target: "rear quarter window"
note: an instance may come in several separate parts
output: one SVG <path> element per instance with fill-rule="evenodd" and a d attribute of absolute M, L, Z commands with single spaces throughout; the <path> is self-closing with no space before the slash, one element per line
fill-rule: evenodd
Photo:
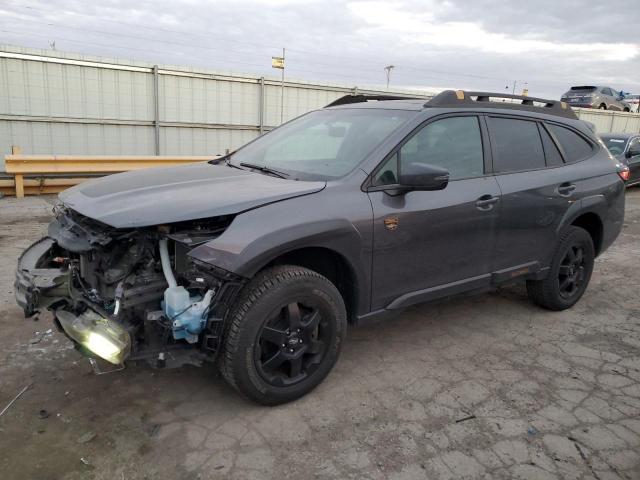
<path fill-rule="evenodd" d="M 566 163 L 572 163 L 587 159 L 593 152 L 593 147 L 589 142 L 579 135 L 568 128 L 552 124 L 547 124 L 549 128 L 558 141 L 564 152 Z"/>
<path fill-rule="evenodd" d="M 540 126 L 540 133 L 542 138 L 543 144 L 546 160 L 546 164 L 548 167 L 559 166 L 563 164 L 563 160 L 559 150 L 551 137 L 541 123 Z"/>

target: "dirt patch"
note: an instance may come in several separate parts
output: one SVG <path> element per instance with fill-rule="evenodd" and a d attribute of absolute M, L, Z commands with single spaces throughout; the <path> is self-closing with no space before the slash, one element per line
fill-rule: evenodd
<path fill-rule="evenodd" d="M 627 220 L 620 239 L 598 260 L 590 287 L 579 304 L 566 312 L 547 312 L 530 304 L 521 285 L 488 294 L 414 307 L 386 323 L 351 330 L 338 365 L 324 383 L 307 397 L 286 406 L 266 409 L 244 401 L 224 383 L 213 367 L 158 371 L 139 365 L 114 374 L 95 376 L 86 362 L 53 327 L 48 314 L 41 314 L 38 321 L 25 320 L 13 300 L 13 271 L 0 277 L 0 411 L 25 385 L 33 384 L 0 419 L 0 470 L 6 479 L 131 479 L 370 478 L 593 478 L 640 479 L 640 296 L 640 188 L 627 192 Z M 33 196 L 21 202 L 0 200 L 0 262 L 13 266 L 22 249 L 45 232 L 51 200 Z"/>

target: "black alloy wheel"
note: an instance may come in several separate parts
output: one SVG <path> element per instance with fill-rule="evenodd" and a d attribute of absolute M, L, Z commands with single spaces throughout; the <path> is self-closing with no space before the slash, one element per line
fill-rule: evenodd
<path fill-rule="evenodd" d="M 566 254 L 561 262 L 558 272 L 559 292 L 564 299 L 569 299 L 580 291 L 585 279 L 585 256 L 583 247 L 578 244 L 572 246 L 568 249 Z"/>
<path fill-rule="evenodd" d="M 317 369 L 326 353 L 329 340 L 335 332 L 333 324 L 322 320 L 322 314 L 318 306 L 312 306 L 313 300 L 302 303 L 294 301 L 284 306 L 269 317 L 259 334 L 255 356 L 256 367 L 263 379 L 274 386 L 286 386 L 300 382 L 310 375 Z"/>
<path fill-rule="evenodd" d="M 296 265 L 279 265 L 262 270 L 245 286 L 235 302 L 227 322 L 219 366 L 226 381 L 233 387 L 249 399 L 265 405 L 277 405 L 297 399 L 314 389 L 329 373 L 338 359 L 347 331 L 347 317 L 344 299 L 334 284 L 325 277 L 314 271 Z"/>
<path fill-rule="evenodd" d="M 569 308 L 575 304 L 583 295 L 588 285 L 593 270 L 595 255 L 595 250 L 593 240 L 588 232 L 582 228 L 575 226 L 567 226 L 561 232 L 557 247 L 546 278 L 538 280 L 527 280 L 527 293 L 533 302 L 547 309 L 557 311 Z"/>

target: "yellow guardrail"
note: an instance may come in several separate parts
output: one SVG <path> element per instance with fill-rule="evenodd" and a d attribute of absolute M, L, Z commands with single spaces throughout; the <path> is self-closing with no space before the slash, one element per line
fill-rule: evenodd
<path fill-rule="evenodd" d="M 20 153 L 19 149 L 14 148 L 12 154 L 5 156 L 5 165 L 6 173 L 13 176 L 13 180 L 0 180 L 0 192 L 21 198 L 26 194 L 56 193 L 86 180 L 83 175 L 94 175 L 108 174 L 154 167 L 172 166 L 207 161 L 218 157 L 214 155 L 208 156 L 137 156 L 85 155 L 25 155 Z M 63 178 L 64 174 L 72 174 L 73 177 Z M 44 178 L 48 175 L 59 175 L 54 178 Z"/>

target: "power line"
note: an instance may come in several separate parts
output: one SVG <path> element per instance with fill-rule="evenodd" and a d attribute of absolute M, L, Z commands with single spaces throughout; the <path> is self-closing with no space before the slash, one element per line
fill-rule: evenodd
<path fill-rule="evenodd" d="M 503 77 L 499 77 L 441 70 L 429 68 L 429 69 L 411 66 L 406 66 L 402 69 L 412 71 L 429 73 L 430 75 L 437 74 L 463 77 L 486 80 L 498 80 L 501 82 L 508 80 Z M 143 25 L 135 25 L 127 22 L 123 22 L 104 18 L 100 18 L 101 22 L 105 21 L 130 28 L 143 28 L 149 30 L 168 33 L 173 33 L 181 35 L 194 35 L 210 39 L 217 37 L 210 33 L 204 34 L 191 31 L 188 32 Z M 374 66 L 376 72 L 381 66 L 378 61 L 349 56 L 328 54 L 319 52 L 295 48 L 288 48 L 289 52 L 305 53 L 310 55 L 328 57 L 335 59 L 343 59 L 352 62 L 358 62 Z M 100 33 L 117 36 L 125 36 L 138 39 L 151 40 L 143 37 L 127 34 L 114 33 L 110 32 L 52 23 L 53 22 L 38 22 L 34 20 L 30 20 L 20 19 L 23 21 L 61 27 Z M 281 47 L 272 46 L 239 40 L 229 40 L 225 38 L 221 41 L 237 44 L 243 44 L 261 48 L 280 49 Z M 199 45 L 189 44 L 159 39 L 152 39 L 154 40 L 176 45 L 189 46 L 195 48 L 207 48 Z M 13 6 L 38 12 L 46 15 L 48 12 L 32 7 L 34 6 L 14 5 Z M 97 17 L 77 12 L 61 12 L 63 13 L 95 19 Z M 316 65 L 335 66 L 332 64 L 315 62 Z"/>
<path fill-rule="evenodd" d="M 279 49 L 280 47 L 240 40 L 232 40 L 209 33 L 205 34 L 192 31 L 187 32 L 183 31 L 128 23 L 107 18 L 100 18 L 100 22 L 108 22 L 129 28 L 138 29 L 142 28 L 151 31 L 178 34 L 185 36 L 198 36 L 209 40 L 214 39 L 219 42 L 246 45 L 263 49 Z M 212 47 L 164 39 L 148 38 L 141 36 L 123 33 L 119 33 L 61 24 L 47 21 L 41 22 L 19 17 L 20 21 L 62 28 L 66 28 L 117 37 L 124 37 L 139 40 L 159 42 L 171 45 L 193 48 L 218 52 L 221 50 Z M 399 67 L 399 74 L 403 71 L 425 73 L 421 78 L 428 78 L 442 82 L 447 82 L 447 77 L 457 77 L 484 80 L 493 80 L 501 82 L 510 82 L 514 79 L 508 78 L 418 67 L 409 65 Z M 371 66 L 366 68 L 367 72 L 373 75 L 380 70 L 380 62 L 359 57 L 336 55 L 295 48 L 287 48 L 288 52 L 347 60 L 351 63 L 356 62 Z M 49 12 L 27 5 L 13 5 L 11 6 L 39 13 L 46 17 Z M 262 64 L 225 59 L 223 60 L 228 63 L 264 68 Z M 572 81 L 538 80 L 538 83 L 549 85 L 566 85 Z M 107 48 L 113 48 L 114 46 L 65 38 L 66 41 L 83 44 L 90 44 Z M 296 71 L 326 75 L 326 71 L 321 71 L 298 68 L 294 64 L 290 68 Z M 324 66 L 335 67 L 335 63 L 310 62 L 305 58 L 301 58 L 302 63 L 308 63 L 314 66 Z M 157 53 L 166 56 L 166 52 L 160 52 L 148 49 L 137 48 L 127 45 L 118 47 L 127 49 Z M 65 11 L 57 12 L 73 16 L 79 16 L 94 19 L 98 17 L 82 13 Z M 359 76 L 331 73 L 331 77 L 339 77 L 353 79 L 364 80 L 365 76 Z M 223 52 L 236 52 L 244 54 L 254 53 L 246 50 L 231 49 L 225 47 Z M 203 61 L 200 57 L 181 54 L 182 56 Z M 529 78 L 529 85 L 535 83 Z M 16 32 L 7 32 L 17 34 L 24 34 Z M 525 80 L 517 80 L 519 84 Z M 33 35 L 42 36 L 34 33 Z M 438 77 L 440 75 L 446 78 Z"/>
<path fill-rule="evenodd" d="M 219 49 L 213 47 L 164 39 L 149 38 L 141 36 L 122 33 L 111 32 L 49 22 L 42 22 L 20 18 L 19 21 L 29 23 L 74 30 L 88 32 L 95 34 L 112 36 L 117 38 L 124 37 L 138 40 L 158 42 L 166 44 L 219 52 Z M 457 73 L 430 69 L 423 69 L 418 67 L 407 66 L 401 68 L 404 70 L 429 73 L 426 78 L 443 81 L 445 79 L 440 76 L 457 76 L 481 79 L 505 81 L 505 79 L 500 77 L 490 77 L 478 75 Z M 375 75 L 379 70 L 379 64 L 377 61 L 375 64 L 371 63 L 372 67 L 367 68 L 368 72 Z M 313 66 L 322 66 L 335 67 L 335 64 L 331 64 L 320 62 L 313 62 Z M 224 52 L 252 53 L 245 50 L 237 50 L 224 48 Z M 308 70 L 296 68 L 299 71 L 315 73 L 325 73 L 312 70 Z M 362 78 L 364 77 L 347 76 L 339 74 L 331 74 L 334 76 L 339 76 L 349 78 Z M 245 62 L 229 61 L 230 63 L 249 64 Z M 337 57 L 352 60 L 352 57 Z M 291 49 L 289 51 L 300 52 L 300 50 Z M 310 63 L 305 59 L 301 60 L 305 63 Z M 67 42 L 72 40 L 67 38 Z M 126 48 L 132 48 L 127 45 Z"/>
<path fill-rule="evenodd" d="M 64 37 L 56 36 L 58 42 L 57 47 L 59 47 L 59 41 L 65 41 L 82 45 L 90 45 L 107 48 L 119 47 L 122 48 L 161 55 L 166 59 L 167 51 L 161 51 L 144 48 L 100 43 L 81 40 L 77 40 Z M 30 32 L 20 32 L 1 29 L 0 32 L 24 36 L 28 36 L 44 38 L 49 42 L 51 37 L 50 35 L 41 34 Z M 331 73 L 331 77 L 338 77 L 351 79 L 366 83 L 363 77 L 335 73 Z M 256 67 L 263 69 L 267 67 L 262 64 L 255 64 L 246 62 L 234 61 L 224 59 L 225 62 Z M 305 69 L 294 67 L 289 67 L 289 69 L 298 72 L 302 72 L 318 74 L 325 74 L 326 72 Z M 202 62 L 203 58 L 190 55 L 181 52 L 178 56 L 185 58 L 190 58 Z"/>

